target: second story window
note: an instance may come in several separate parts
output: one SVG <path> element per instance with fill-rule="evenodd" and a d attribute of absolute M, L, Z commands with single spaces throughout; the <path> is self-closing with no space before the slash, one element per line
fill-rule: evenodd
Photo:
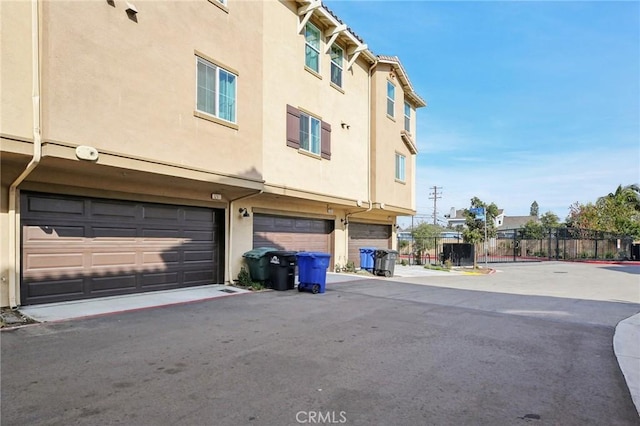
<path fill-rule="evenodd" d="M 217 66 L 208 61 L 198 57 L 197 60 L 197 110 L 232 123 L 236 123 L 236 75 Z"/>
<path fill-rule="evenodd" d="M 331 46 L 331 82 L 338 87 L 342 87 L 343 60 L 343 50 L 335 44 Z"/>
<path fill-rule="evenodd" d="M 411 123 L 410 119 L 411 115 L 411 109 L 410 105 L 406 102 L 404 104 L 404 129 L 408 132 L 412 131 L 411 130 Z"/>
<path fill-rule="evenodd" d="M 389 81 L 387 81 L 387 115 L 391 117 L 394 117 L 395 104 L 395 86 Z"/>
<path fill-rule="evenodd" d="M 406 178 L 405 173 L 405 156 L 402 155 L 396 152 L 395 157 L 395 179 L 399 181 L 405 182 Z"/>
<path fill-rule="evenodd" d="M 316 118 L 304 113 L 300 113 L 300 149 L 313 153 L 313 154 L 320 155 L 321 139 L 321 121 Z"/>
<path fill-rule="evenodd" d="M 305 66 L 319 74 L 320 40 L 320 36 L 321 34 L 318 28 L 309 23 L 305 27 Z"/>

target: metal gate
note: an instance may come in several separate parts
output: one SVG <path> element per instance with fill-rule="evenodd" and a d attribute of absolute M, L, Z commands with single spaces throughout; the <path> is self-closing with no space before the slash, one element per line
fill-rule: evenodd
<path fill-rule="evenodd" d="M 475 245 L 475 251 L 477 255 L 477 263 L 530 262 L 549 260 L 629 260 L 634 258 L 633 243 L 633 238 L 592 230 L 562 227 L 548 230 L 540 235 L 529 235 L 522 229 L 502 229 L 498 230 L 495 237 L 489 238 L 487 242 L 481 242 Z M 421 245 L 428 248 L 419 254 L 413 251 L 413 240 L 400 254 L 400 258 L 405 260 L 412 264 L 430 264 L 440 263 L 450 258 L 445 257 L 445 246 L 464 243 L 462 237 L 438 236 L 431 237 Z"/>

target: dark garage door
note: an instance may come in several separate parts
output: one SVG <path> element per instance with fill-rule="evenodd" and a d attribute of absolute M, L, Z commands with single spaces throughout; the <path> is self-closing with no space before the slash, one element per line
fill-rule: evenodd
<path fill-rule="evenodd" d="M 22 259 L 21 301 L 23 305 L 82 299 L 203 285 L 223 282 L 223 235 L 224 211 L 205 208 L 33 193 L 23 193 L 21 197 Z"/>
<path fill-rule="evenodd" d="M 333 221 L 328 220 L 292 217 L 268 215 L 262 214 L 254 214 L 254 228 L 253 247 L 273 247 L 279 250 L 304 251 L 311 251 L 327 253 L 332 253 L 332 244 L 331 237 L 334 225 Z"/>
<path fill-rule="evenodd" d="M 373 247 L 381 249 L 387 249 L 391 248 L 391 225 L 370 224 L 350 222 L 348 226 L 349 241 L 348 246 L 348 260 L 353 261 L 356 267 L 360 267 L 360 247 Z"/>

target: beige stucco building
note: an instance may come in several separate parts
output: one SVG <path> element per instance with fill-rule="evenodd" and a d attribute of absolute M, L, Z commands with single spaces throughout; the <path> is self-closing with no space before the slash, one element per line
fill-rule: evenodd
<path fill-rule="evenodd" d="M 358 248 L 364 246 L 394 248 L 396 217 L 415 213 L 416 109 L 425 106 L 397 57 L 375 56 L 367 45 L 320 2 L 212 0 L 164 1 L 108 0 L 70 1 L 7 1 L 0 2 L 1 78 L 0 306 L 15 306 L 227 282 L 237 278 L 246 251 L 265 245 L 283 250 L 321 251 L 331 254 L 330 270 L 351 260 L 359 265 Z"/>

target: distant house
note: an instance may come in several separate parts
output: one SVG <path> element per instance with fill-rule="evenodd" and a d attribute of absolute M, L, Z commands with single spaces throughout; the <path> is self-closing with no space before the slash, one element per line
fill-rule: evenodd
<path fill-rule="evenodd" d="M 460 225 L 464 227 L 466 223 L 466 218 L 464 214 L 465 209 L 461 209 L 457 210 L 454 208 L 452 208 L 450 214 L 445 216 L 447 219 L 449 229 L 450 228 L 455 228 Z M 505 218 L 503 209 L 499 209 L 498 214 L 494 220 L 495 226 L 498 227 L 502 226 Z"/>
<path fill-rule="evenodd" d="M 528 216 L 504 216 L 502 223 L 502 225 L 497 227 L 497 234 L 498 238 L 513 238 L 516 230 L 524 227 L 526 223 L 532 221 L 536 223 L 539 223 L 539 218 L 533 214 Z"/>
<path fill-rule="evenodd" d="M 498 229 L 502 228 L 503 229 L 518 229 L 524 227 L 525 224 L 531 221 L 538 223 L 539 221 L 538 217 L 534 215 L 533 216 L 529 215 L 530 216 L 504 216 L 502 223 L 502 225 L 498 227 Z"/>

